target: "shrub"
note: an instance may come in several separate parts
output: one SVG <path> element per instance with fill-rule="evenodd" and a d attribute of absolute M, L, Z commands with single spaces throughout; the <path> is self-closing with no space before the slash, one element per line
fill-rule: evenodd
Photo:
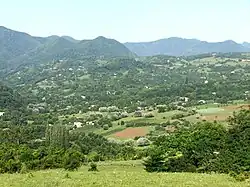
<path fill-rule="evenodd" d="M 147 115 L 146 113 L 144 117 L 146 118 L 150 118 L 154 117 L 153 113 L 147 113 Z"/>
<path fill-rule="evenodd" d="M 163 150 L 161 150 L 157 148 L 158 149 L 154 149 L 150 154 L 150 156 L 149 156 L 144 160 L 143 164 L 145 168 L 146 171 L 149 172 L 162 172 L 167 171 L 165 164 L 165 156 L 162 151 Z"/>
<path fill-rule="evenodd" d="M 77 170 L 81 165 L 81 160 L 82 156 L 80 152 L 73 150 L 68 150 L 65 154 L 64 158 L 64 162 L 63 166 L 65 170 L 71 170 L 69 171 Z"/>
<path fill-rule="evenodd" d="M 91 162 L 90 167 L 88 170 L 89 171 L 96 171 L 94 172 L 98 171 L 97 166 L 97 164 L 93 162 Z"/>
<path fill-rule="evenodd" d="M 155 126 L 155 131 L 165 131 L 165 128 L 161 126 L 157 125 L 159 126 Z"/>
<path fill-rule="evenodd" d="M 158 113 L 162 113 L 166 112 L 166 108 L 164 107 L 158 107 Z"/>
<path fill-rule="evenodd" d="M 104 130 L 108 130 L 109 129 L 109 125 L 105 124 L 103 127 Z"/>

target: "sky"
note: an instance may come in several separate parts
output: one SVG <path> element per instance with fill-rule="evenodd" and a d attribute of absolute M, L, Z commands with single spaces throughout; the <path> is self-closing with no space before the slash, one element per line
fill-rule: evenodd
<path fill-rule="evenodd" d="M 250 41 L 250 0 L 1 0 L 0 5 L 0 25 L 15 30 L 26 32 L 33 36 L 68 35 L 78 39 L 92 39 L 101 36 L 115 39 L 121 42 L 134 42 L 153 41 L 158 39 L 171 37 L 194 38 L 211 42 L 215 42 L 227 40 L 233 40 L 237 42 Z"/>

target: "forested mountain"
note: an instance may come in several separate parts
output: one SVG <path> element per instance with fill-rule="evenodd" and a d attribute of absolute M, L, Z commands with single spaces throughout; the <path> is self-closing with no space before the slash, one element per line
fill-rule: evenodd
<path fill-rule="evenodd" d="M 250 51 L 249 47 L 249 43 L 248 45 L 239 44 L 233 41 L 229 40 L 222 42 L 212 43 L 204 41 L 202 41 L 194 39 L 186 39 L 174 37 L 171 38 L 163 39 L 151 42 L 133 43 L 125 43 L 125 46 L 135 53 L 139 56 L 146 56 L 159 55 L 182 56 L 194 55 L 207 53 L 211 53 L 215 52 L 217 53 L 240 52 L 248 52 Z"/>
<path fill-rule="evenodd" d="M 128 50 L 125 46 L 117 41 L 112 39 L 108 39 L 104 37 L 98 37 L 92 40 L 85 40 L 79 41 L 72 38 L 68 36 L 58 37 L 60 36 L 38 37 L 34 37 L 24 33 L 11 30 L 4 27 L 0 27 L 0 66 L 2 72 L 8 71 L 17 67 L 23 64 L 36 63 L 40 63 L 46 61 L 57 60 L 61 60 L 84 57 L 88 56 L 105 57 L 121 57 L 123 56 L 132 57 L 135 55 Z"/>
<path fill-rule="evenodd" d="M 40 42 L 31 36 L 25 33 L 14 31 L 1 26 L 0 27 L 0 61 L 13 59 L 13 58 L 26 54 L 31 50 L 39 46 L 40 44 Z"/>

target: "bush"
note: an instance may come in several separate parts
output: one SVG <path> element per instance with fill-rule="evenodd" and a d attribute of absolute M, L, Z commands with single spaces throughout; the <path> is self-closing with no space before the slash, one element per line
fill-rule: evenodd
<path fill-rule="evenodd" d="M 166 112 L 166 108 L 164 107 L 158 107 L 158 113 L 162 113 Z"/>
<path fill-rule="evenodd" d="M 155 131 L 165 131 L 165 128 L 161 126 L 155 126 Z"/>
<path fill-rule="evenodd" d="M 153 113 L 148 113 L 143 116 L 146 118 L 150 118 L 154 117 Z"/>
<path fill-rule="evenodd" d="M 65 154 L 64 158 L 64 162 L 63 166 L 65 170 L 69 170 L 71 171 L 76 170 L 81 166 L 81 162 L 82 154 L 80 152 L 73 150 L 68 150 Z"/>
<path fill-rule="evenodd" d="M 145 168 L 146 171 L 149 172 L 163 172 L 167 171 L 165 164 L 165 156 L 163 152 L 161 152 L 163 151 L 159 149 L 155 149 L 150 153 L 150 157 L 149 155 L 144 161 L 143 164 Z"/>
<path fill-rule="evenodd" d="M 171 119 L 179 119 L 185 117 L 185 115 L 183 114 L 176 114 L 172 116 Z"/>
<path fill-rule="evenodd" d="M 88 170 L 89 171 L 94 171 L 94 172 L 98 171 L 97 166 L 97 164 L 93 162 L 91 162 L 90 167 Z"/>
<path fill-rule="evenodd" d="M 108 130 L 109 128 L 109 124 L 108 126 L 107 124 L 103 126 L 104 131 L 105 130 Z"/>
<path fill-rule="evenodd" d="M 122 126 L 126 124 L 125 123 L 124 121 L 121 121 L 121 124 Z"/>

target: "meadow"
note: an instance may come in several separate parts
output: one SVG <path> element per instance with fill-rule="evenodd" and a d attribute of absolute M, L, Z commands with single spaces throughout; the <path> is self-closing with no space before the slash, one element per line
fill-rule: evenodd
<path fill-rule="evenodd" d="M 50 170 L 45 170 L 24 174 L 4 174 L 0 175 L 0 187 L 67 187 L 116 187 L 160 187 L 158 186 L 167 187 L 237 187 L 250 187 L 250 181 L 239 182 L 227 175 L 221 174 L 207 174 L 185 173 L 147 173 L 140 162 L 136 161 L 122 161 L 120 162 L 107 162 L 99 163 L 98 166 L 99 172 L 88 172 L 88 166 L 81 167 L 78 171 L 72 172 L 68 172 L 62 169 Z"/>

